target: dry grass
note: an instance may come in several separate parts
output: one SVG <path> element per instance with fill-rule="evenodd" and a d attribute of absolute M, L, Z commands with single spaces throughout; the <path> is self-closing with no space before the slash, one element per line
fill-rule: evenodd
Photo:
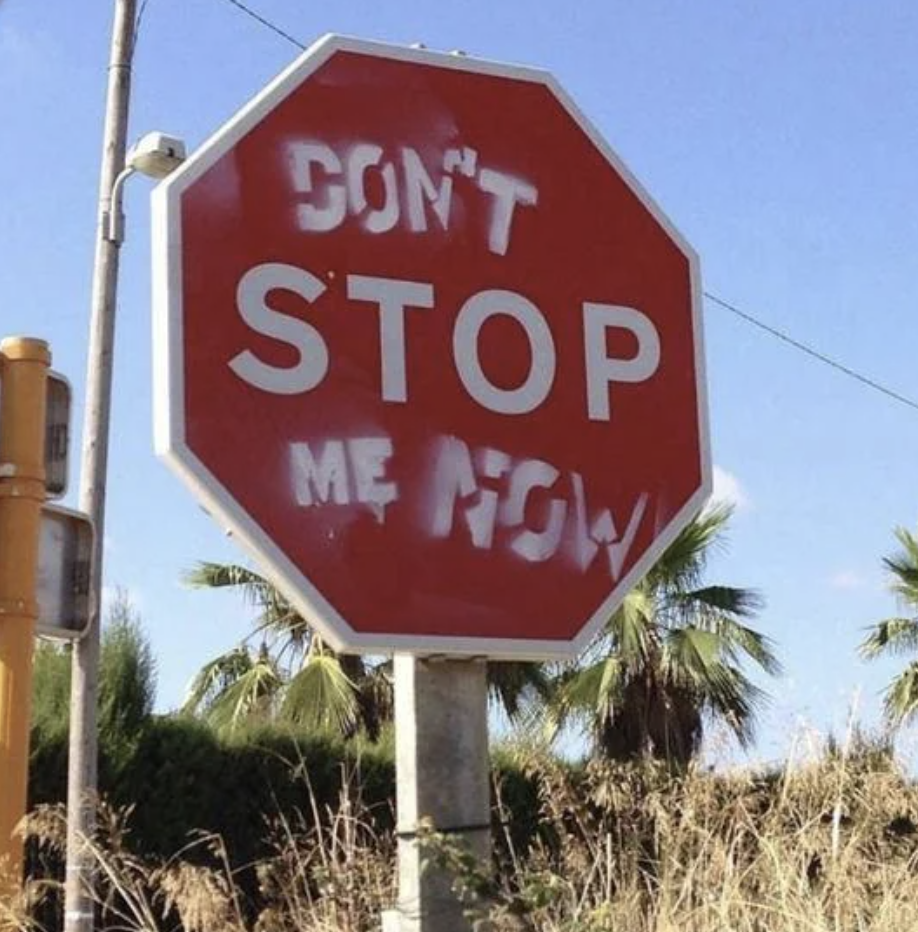
<path fill-rule="evenodd" d="M 675 776 L 656 766 L 593 765 L 578 773 L 542 754 L 523 754 L 522 763 L 540 787 L 541 816 L 536 839 L 519 851 L 509 831 L 497 833 L 501 854 L 497 876 L 479 876 L 451 843 L 432 835 L 428 842 L 431 856 L 452 864 L 461 874 L 471 908 L 498 932 L 527 929 L 542 932 L 844 932 L 910 932 L 918 927 L 918 792 L 886 755 L 864 744 L 848 753 L 825 753 L 820 759 L 768 775 L 745 772 L 719 776 L 698 771 Z M 335 806 L 321 812 L 313 795 L 310 812 L 269 823 L 272 854 L 255 866 L 259 889 L 256 903 L 245 903 L 221 840 L 202 836 L 165 863 L 148 862 L 128 852 L 124 837 L 124 813 L 103 813 L 102 830 L 92 849 L 100 867 L 97 898 L 114 928 L 147 932 L 183 929 L 195 932 L 378 932 L 380 911 L 394 902 L 394 838 L 378 834 L 360 801 L 359 789 L 351 780 Z M 30 831 L 49 845 L 60 844 L 60 813 L 44 811 L 33 820 Z M 195 863 L 204 846 L 210 866 Z"/>
<path fill-rule="evenodd" d="M 525 914 L 530 928 L 548 932 L 596 932 L 623 928 L 631 932 L 801 932 L 861 932 L 905 932 L 918 928 L 918 793 L 887 756 L 865 746 L 852 755 L 830 754 L 813 763 L 766 777 L 748 772 L 722 776 L 697 772 L 675 777 L 658 768 L 593 765 L 577 780 L 560 765 L 546 765 L 543 755 L 530 765 L 542 778 L 543 821 L 549 835 L 530 849 L 507 877 L 494 913 L 500 930 L 502 914 L 515 917 L 505 928 L 519 929 L 518 915 Z"/>
<path fill-rule="evenodd" d="M 377 833 L 361 800 L 355 777 L 346 778 L 336 807 L 320 807 L 305 775 L 310 811 L 277 817 L 267 823 L 270 854 L 253 866 L 258 892 L 248 897 L 220 837 L 191 831 L 189 844 L 166 861 L 140 857 L 132 851 L 129 842 L 130 809 L 115 810 L 103 804 L 99 807 L 97 835 L 86 842 L 97 868 L 93 898 L 104 929 L 128 932 L 321 932 L 378 932 L 379 910 L 394 901 L 394 838 Z M 29 816 L 26 829 L 33 842 L 62 859 L 65 851 L 65 813 L 62 806 L 41 807 Z M 20 924 L 7 927 L 18 932 L 33 928 Z M 37 892 L 40 884 L 32 880 L 26 890 Z M 23 923 L 23 910 L 17 912 L 17 922 Z"/>

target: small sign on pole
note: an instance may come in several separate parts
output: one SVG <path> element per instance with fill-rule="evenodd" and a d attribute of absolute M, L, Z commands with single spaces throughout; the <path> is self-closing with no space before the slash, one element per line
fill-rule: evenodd
<path fill-rule="evenodd" d="M 72 393 L 69 380 L 65 376 L 50 370 L 47 375 L 45 449 L 46 491 L 47 498 L 54 500 L 60 499 L 66 495 L 68 488 L 71 404 Z"/>
<path fill-rule="evenodd" d="M 63 376 L 52 371 L 48 373 L 47 392 L 45 455 L 46 479 L 46 490 L 48 498 L 59 499 L 65 495 L 68 487 L 71 399 L 71 389 L 69 381 Z"/>
<path fill-rule="evenodd" d="M 56 506 L 45 505 L 42 512 L 40 533 L 37 596 L 40 611 L 35 631 L 40 635 L 56 639 L 73 640 L 79 638 L 88 626 L 90 617 L 89 594 L 89 580 L 94 534 L 92 523 L 84 514 Z"/>

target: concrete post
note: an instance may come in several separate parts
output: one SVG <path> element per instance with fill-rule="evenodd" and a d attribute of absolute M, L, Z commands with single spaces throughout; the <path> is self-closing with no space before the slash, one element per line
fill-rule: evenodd
<path fill-rule="evenodd" d="M 429 818 L 436 829 L 460 841 L 487 866 L 491 852 L 486 663 L 482 660 L 420 659 L 407 655 L 395 656 L 395 687 L 399 897 L 396 920 L 391 913 L 384 918 L 384 928 L 406 932 L 468 932 L 471 928 L 452 889 L 452 878 L 432 865 L 424 865 L 415 834 L 420 819 Z"/>

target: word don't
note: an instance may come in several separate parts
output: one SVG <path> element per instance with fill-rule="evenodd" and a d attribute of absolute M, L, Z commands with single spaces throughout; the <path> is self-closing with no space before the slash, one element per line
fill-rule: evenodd
<path fill-rule="evenodd" d="M 478 164 L 478 152 L 468 147 L 452 148 L 443 153 L 438 177 L 432 178 L 417 150 L 409 146 L 398 147 L 389 155 L 379 144 L 361 141 L 336 149 L 321 141 L 305 140 L 290 143 L 288 150 L 292 184 L 296 193 L 307 196 L 296 207 L 297 224 L 303 232 L 320 233 L 336 230 L 352 215 L 366 232 L 379 234 L 391 231 L 404 221 L 411 232 L 422 233 L 428 231 L 428 212 L 444 232 L 450 228 L 454 190 L 454 177 L 457 173 L 473 180 L 479 192 L 490 199 L 491 206 L 488 233 L 488 250 L 503 257 L 509 249 L 514 214 L 518 206 L 535 207 L 539 193 L 532 184 L 502 172 Z M 368 181 L 383 192 L 380 205 L 372 204 L 368 191 Z"/>

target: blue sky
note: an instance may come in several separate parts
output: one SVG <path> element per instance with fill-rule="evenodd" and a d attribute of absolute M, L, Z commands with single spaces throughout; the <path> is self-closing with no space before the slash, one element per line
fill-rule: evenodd
<path fill-rule="evenodd" d="M 541 66 L 551 70 L 699 252 L 706 289 L 913 399 L 918 399 L 917 336 L 918 174 L 914 169 L 918 144 L 918 8 L 906 0 L 789 2 L 516 2 L 348 2 L 324 6 L 284 0 L 252 0 L 253 7 L 305 44 L 331 31 Z M 893 549 L 893 526 L 915 526 L 918 412 L 851 380 L 708 303 L 705 310 L 713 455 L 724 489 L 732 489 L 739 503 L 728 550 L 712 563 L 711 578 L 760 588 L 768 603 L 757 624 L 777 641 L 786 669 L 763 725 L 758 756 L 780 755 L 797 723 L 839 730 L 856 691 L 864 719 L 875 720 L 880 690 L 895 666 L 862 664 L 854 654 L 865 625 L 896 611 L 885 588 L 880 558 Z M 0 4 L 0 334 L 38 335 L 51 341 L 56 367 L 73 381 L 80 430 L 96 196 L 111 4 L 3 0 Z M 106 550 L 106 586 L 128 588 L 141 613 L 159 662 L 160 707 L 175 707 L 195 669 L 247 633 L 249 614 L 235 597 L 184 589 L 179 577 L 199 559 L 234 560 L 240 555 L 151 451 L 149 181 L 133 178 L 126 191 L 128 227 L 122 262 Z M 294 58 L 298 49 L 224 0 L 150 0 L 145 9 L 136 58 L 130 137 L 161 128 L 197 145 Z"/>

